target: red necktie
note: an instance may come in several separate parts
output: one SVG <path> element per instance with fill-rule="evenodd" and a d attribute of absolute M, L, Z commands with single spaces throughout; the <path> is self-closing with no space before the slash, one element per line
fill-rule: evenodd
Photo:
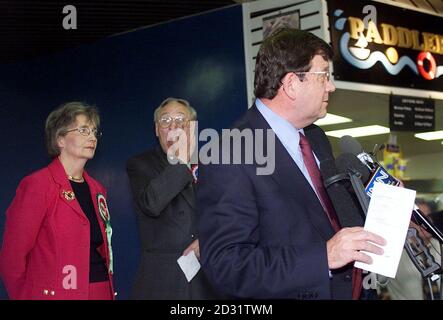
<path fill-rule="evenodd" d="M 335 232 L 340 231 L 340 226 L 334 209 L 326 190 L 323 185 L 323 182 L 320 171 L 318 167 L 312 151 L 312 149 L 306 137 L 300 132 L 300 146 L 303 158 L 304 163 L 308 171 L 310 177 L 323 208 Z"/>
<path fill-rule="evenodd" d="M 300 146 L 303 158 L 303 160 L 315 189 L 323 208 L 335 232 L 339 232 L 340 228 L 337 216 L 330 199 L 323 184 L 323 182 L 320 171 L 318 167 L 308 140 L 301 132 L 300 135 Z M 361 269 L 355 268 L 353 270 L 353 277 L 352 288 L 353 286 L 352 296 L 354 300 L 358 300 L 360 296 L 361 287 L 362 281 L 362 276 Z"/>

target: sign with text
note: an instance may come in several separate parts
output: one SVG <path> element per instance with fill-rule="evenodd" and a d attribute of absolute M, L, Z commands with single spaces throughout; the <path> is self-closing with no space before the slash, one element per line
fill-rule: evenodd
<path fill-rule="evenodd" d="M 423 132 L 435 130 L 435 101 L 431 99 L 404 96 L 390 95 L 390 129 L 393 131 L 400 131 Z"/>
<path fill-rule="evenodd" d="M 335 53 L 333 61 L 335 80 L 428 90 L 443 91 L 443 18 L 373 1 L 353 0 L 327 0 L 332 45 Z"/>

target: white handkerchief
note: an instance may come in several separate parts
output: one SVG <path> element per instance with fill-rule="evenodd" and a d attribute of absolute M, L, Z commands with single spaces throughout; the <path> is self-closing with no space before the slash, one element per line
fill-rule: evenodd
<path fill-rule="evenodd" d="M 356 267 L 388 277 L 395 278 L 398 266 L 402 252 L 414 204 L 416 193 L 414 190 L 387 185 L 375 182 L 365 224 L 364 229 L 379 235 L 385 239 L 387 243 L 383 248 L 385 254 L 381 255 L 377 255 L 365 252 L 367 254 L 372 257 L 373 261 L 371 265 L 360 262 L 354 264 Z"/>
<path fill-rule="evenodd" d="M 201 266 L 196 256 L 194 251 L 193 250 L 186 256 L 181 256 L 177 261 L 180 267 L 184 273 L 186 277 L 188 282 L 190 282 L 198 272 L 200 270 Z"/>

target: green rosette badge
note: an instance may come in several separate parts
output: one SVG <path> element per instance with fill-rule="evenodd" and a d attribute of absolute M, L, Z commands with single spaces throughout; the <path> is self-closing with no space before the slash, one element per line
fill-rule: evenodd
<path fill-rule="evenodd" d="M 105 230 L 107 238 L 108 247 L 109 255 L 109 271 L 112 275 L 113 273 L 113 254 L 111 242 L 112 233 L 112 229 L 110 221 L 110 216 L 107 204 L 104 195 L 99 193 L 97 196 L 98 207 L 100 215 L 105 225 Z"/>

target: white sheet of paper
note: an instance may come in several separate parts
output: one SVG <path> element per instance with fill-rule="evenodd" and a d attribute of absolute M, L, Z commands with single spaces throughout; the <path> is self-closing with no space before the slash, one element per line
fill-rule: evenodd
<path fill-rule="evenodd" d="M 364 252 L 373 258 L 372 264 L 368 264 L 360 262 L 355 262 L 354 266 L 365 270 L 389 277 L 395 278 L 404 245 L 412 211 L 414 206 L 416 191 L 404 188 L 379 183 L 375 183 L 366 218 L 364 229 L 372 232 L 382 237 L 386 240 L 387 244 L 382 247 L 384 251 L 384 255 L 377 255 Z"/>
<path fill-rule="evenodd" d="M 198 272 L 200 270 L 201 266 L 196 256 L 194 251 L 193 250 L 186 256 L 181 256 L 177 261 L 180 267 L 185 275 L 188 282 L 190 282 L 195 276 Z"/>

